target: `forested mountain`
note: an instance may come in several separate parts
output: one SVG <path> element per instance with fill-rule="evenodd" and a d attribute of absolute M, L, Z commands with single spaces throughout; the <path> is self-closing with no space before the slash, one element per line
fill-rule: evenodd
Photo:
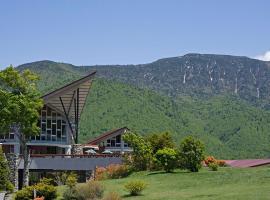
<path fill-rule="evenodd" d="M 121 65 L 95 66 L 84 66 L 80 67 L 67 64 L 48 61 L 41 61 L 22 65 L 17 68 L 21 70 L 27 68 L 38 73 L 41 77 L 38 88 L 44 93 L 56 88 L 93 70 L 97 69 L 97 75 L 90 93 L 81 121 L 80 141 L 84 142 L 92 137 L 110 129 L 125 126 L 142 134 L 164 131 L 171 131 L 176 141 L 188 134 L 192 134 L 201 138 L 206 144 L 208 153 L 224 158 L 254 158 L 270 156 L 270 114 L 267 107 L 270 96 L 270 63 L 242 57 L 215 55 L 188 54 L 184 56 L 162 59 L 149 64 L 120 66 Z"/>

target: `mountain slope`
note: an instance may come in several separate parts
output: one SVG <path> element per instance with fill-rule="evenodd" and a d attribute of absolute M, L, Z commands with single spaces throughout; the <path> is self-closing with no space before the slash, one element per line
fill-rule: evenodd
<path fill-rule="evenodd" d="M 206 73 L 186 79 L 186 84 L 180 83 L 182 64 L 178 62 L 182 58 L 164 59 L 151 64 L 131 66 L 111 66 L 77 67 L 72 65 L 48 61 L 36 62 L 19 66 L 20 70 L 28 68 L 38 73 L 41 77 L 39 87 L 43 93 L 54 89 L 96 68 L 98 69 L 98 76 L 95 80 L 82 117 L 80 127 L 80 141 L 84 142 L 96 135 L 113 128 L 125 126 L 142 134 L 170 130 L 177 141 L 188 134 L 196 135 L 206 143 L 208 153 L 223 158 L 247 158 L 270 157 L 270 143 L 270 115 L 268 111 L 253 106 L 242 99 L 246 99 L 250 102 L 257 103 L 267 102 L 267 95 L 261 96 L 258 101 L 255 93 L 253 98 L 251 94 L 238 91 L 238 95 L 234 95 L 233 86 L 229 87 L 231 83 L 229 75 L 224 88 L 217 89 L 217 85 L 208 86 L 209 78 Z M 250 63 L 246 66 L 263 65 L 260 70 L 264 72 L 258 79 L 265 79 L 265 83 L 268 82 L 268 63 L 252 60 L 255 64 Z M 235 69 L 227 64 L 238 59 L 242 62 L 243 59 L 249 61 L 250 59 L 241 57 L 233 58 L 233 61 L 226 61 L 226 73 L 233 74 Z M 200 74 L 205 70 L 204 64 L 196 60 L 192 62 L 193 70 L 199 66 L 203 68 Z M 250 88 L 254 87 L 247 78 L 247 85 L 243 88 Z M 145 74 L 150 71 L 153 77 L 151 81 Z M 246 80 L 242 77 L 240 82 Z M 246 75 L 241 73 L 240 77 Z M 153 91 L 145 88 L 155 89 Z M 221 60 L 226 58 L 221 56 Z M 199 76 L 203 76 L 201 81 Z M 244 93 L 246 96 L 239 95 Z"/>
<path fill-rule="evenodd" d="M 200 54 L 188 54 L 183 56 L 161 59 L 148 64 L 136 65 L 113 65 L 91 66 L 85 66 L 79 67 L 68 64 L 60 63 L 56 63 L 49 61 L 29 63 L 18 67 L 21 68 L 34 68 L 41 65 L 53 67 L 57 66 L 65 71 L 77 74 L 82 74 L 94 70 L 98 70 L 97 76 L 107 79 L 115 80 L 144 88 L 152 89 L 160 93 L 173 97 L 185 95 L 189 95 L 202 98 L 212 96 L 218 94 L 233 94 L 255 105 L 269 108 L 270 92 L 270 62 L 266 62 L 245 57 L 224 55 Z"/>

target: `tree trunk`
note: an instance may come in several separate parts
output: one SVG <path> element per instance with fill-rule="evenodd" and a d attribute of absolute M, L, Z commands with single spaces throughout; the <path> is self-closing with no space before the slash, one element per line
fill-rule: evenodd
<path fill-rule="evenodd" d="M 29 185 L 29 162 L 30 158 L 29 160 L 30 157 L 29 150 L 28 148 L 25 140 L 24 139 L 21 143 L 23 152 L 22 151 L 23 155 L 24 163 L 23 178 L 23 187 L 25 187 Z"/>

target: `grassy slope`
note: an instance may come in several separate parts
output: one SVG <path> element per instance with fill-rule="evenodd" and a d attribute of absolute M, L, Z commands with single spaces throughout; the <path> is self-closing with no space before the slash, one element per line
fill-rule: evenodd
<path fill-rule="evenodd" d="M 205 169 L 197 173 L 190 173 L 182 171 L 178 171 L 172 174 L 143 172 L 134 174 L 127 178 L 115 180 L 109 180 L 103 181 L 107 192 L 112 191 L 117 191 L 124 199 L 133 200 L 133 199 L 140 200 L 146 199 L 149 200 L 161 200 L 165 199 L 172 200 L 184 199 L 205 200 L 217 199 L 221 200 L 226 199 L 248 200 L 248 199 L 252 200 L 259 199 L 257 200 L 269 199 L 270 192 L 269 189 L 270 185 L 269 178 L 270 169 L 265 167 L 259 168 L 238 169 L 224 168 L 216 172 L 209 171 Z M 125 183 L 135 179 L 141 179 L 148 183 L 148 188 L 143 192 L 141 196 L 133 197 L 127 197 L 127 192 L 124 191 L 123 186 Z"/>

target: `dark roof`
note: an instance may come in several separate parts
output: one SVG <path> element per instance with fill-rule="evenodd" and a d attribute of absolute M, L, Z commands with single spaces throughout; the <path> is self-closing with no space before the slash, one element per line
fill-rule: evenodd
<path fill-rule="evenodd" d="M 77 89 L 79 89 L 79 110 L 78 114 L 80 119 L 80 115 L 84 107 L 85 101 L 90 89 L 94 75 L 96 74 L 96 71 L 95 71 L 85 76 L 66 85 L 47 94 L 43 96 L 42 97 L 44 101 L 44 103 L 61 112 L 64 113 L 64 110 L 61 103 L 60 98 L 60 96 L 67 111 L 68 109 L 72 103 L 73 99 L 76 98 Z M 69 116 L 74 119 L 75 117 L 75 110 L 73 109 L 69 109 L 70 111 Z"/>
<path fill-rule="evenodd" d="M 96 144 L 101 141 L 105 140 L 111 136 L 117 133 L 125 130 L 130 130 L 126 127 L 121 127 L 123 128 L 114 129 L 110 131 L 108 131 L 104 133 L 93 139 L 92 139 L 85 144 Z"/>

